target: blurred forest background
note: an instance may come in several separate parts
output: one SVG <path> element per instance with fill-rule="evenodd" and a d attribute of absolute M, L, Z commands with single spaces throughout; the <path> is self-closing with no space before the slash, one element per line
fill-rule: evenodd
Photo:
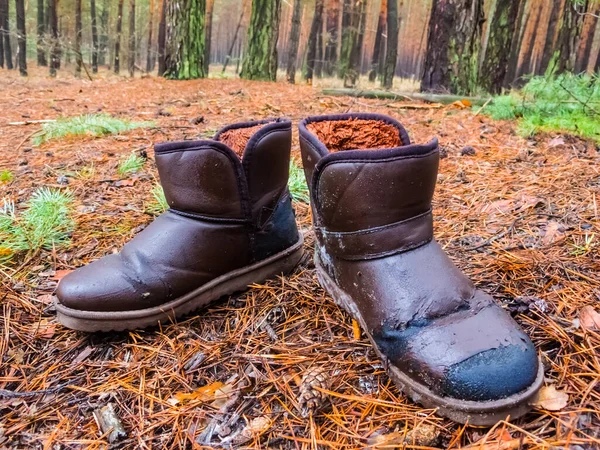
<path fill-rule="evenodd" d="M 250 79 L 286 79 L 291 83 L 322 78 L 349 87 L 371 82 L 390 88 L 401 79 L 414 80 L 414 87 L 433 92 L 449 92 L 464 95 L 485 92 L 499 93 L 503 88 L 523 84 L 529 74 L 598 72 L 600 65 L 600 2 L 592 0 L 425 0 L 32 0 L 0 0 L 0 66 L 17 69 L 26 76 L 28 65 L 48 66 L 49 74 L 55 76 L 58 70 L 69 70 L 90 78 L 101 69 L 125 75 L 152 73 L 177 79 L 239 76 Z"/>

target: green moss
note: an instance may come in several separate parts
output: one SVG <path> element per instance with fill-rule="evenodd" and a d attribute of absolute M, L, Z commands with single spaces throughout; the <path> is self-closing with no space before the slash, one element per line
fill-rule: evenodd
<path fill-rule="evenodd" d="M 310 196 L 303 168 L 293 160 L 290 163 L 290 167 L 288 185 L 289 190 L 293 200 L 308 203 L 310 202 Z"/>

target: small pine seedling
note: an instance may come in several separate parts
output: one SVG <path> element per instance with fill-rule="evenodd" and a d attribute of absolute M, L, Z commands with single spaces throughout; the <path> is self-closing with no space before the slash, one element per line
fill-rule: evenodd
<path fill-rule="evenodd" d="M 115 118 L 106 114 L 91 114 L 67 118 L 61 118 L 53 122 L 44 123 L 41 132 L 33 138 L 34 145 L 39 145 L 50 140 L 70 136 L 80 136 L 84 135 L 99 136 L 110 134 L 116 134 L 138 128 L 152 126 L 154 122 L 133 122 L 126 120 Z"/>
<path fill-rule="evenodd" d="M 23 251 L 35 251 L 42 248 L 49 249 L 68 242 L 70 234 L 74 228 L 74 222 L 71 216 L 71 206 L 73 199 L 72 195 L 68 192 L 44 188 L 40 188 L 32 195 L 21 215 L 17 216 L 13 202 L 5 199 L 0 210 L 0 261 L 4 262 L 12 257 L 16 253 Z"/>
<path fill-rule="evenodd" d="M 145 159 L 138 155 L 133 153 L 121 162 L 118 168 L 118 172 L 120 175 L 124 175 L 138 172 L 143 166 L 145 162 Z"/>
<path fill-rule="evenodd" d="M 169 207 L 162 186 L 156 182 L 151 191 L 152 195 L 154 199 L 146 208 L 146 212 L 153 215 L 159 215 L 166 211 Z"/>
<path fill-rule="evenodd" d="M 310 203 L 310 197 L 308 188 L 303 168 L 298 165 L 293 159 L 290 163 L 289 177 L 288 184 L 289 190 L 291 195 L 294 200 L 306 203 Z"/>
<path fill-rule="evenodd" d="M 13 180 L 14 176 L 13 175 L 10 171 L 6 170 L 2 170 L 1 172 L 0 170 L 0 183 L 8 183 Z"/>

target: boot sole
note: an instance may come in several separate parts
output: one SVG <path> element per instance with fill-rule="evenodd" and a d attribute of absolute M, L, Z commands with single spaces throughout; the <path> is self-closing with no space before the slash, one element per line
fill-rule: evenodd
<path fill-rule="evenodd" d="M 177 318 L 201 308 L 216 300 L 240 291 L 245 291 L 250 284 L 262 282 L 278 274 L 291 272 L 296 267 L 303 255 L 303 238 L 301 235 L 299 241 L 291 247 L 264 260 L 223 275 L 209 282 L 197 289 L 187 294 L 160 306 L 138 310 L 102 312 L 78 310 L 63 306 L 55 295 L 54 299 L 58 322 L 71 329 L 88 332 L 133 330 L 157 325 L 161 323 L 171 323 Z"/>
<path fill-rule="evenodd" d="M 533 384 L 526 390 L 503 399 L 490 401 L 470 401 L 441 396 L 436 394 L 427 387 L 411 378 L 394 365 L 388 364 L 388 360 L 380 351 L 363 320 L 358 307 L 352 298 L 335 283 L 316 260 L 317 277 L 321 285 L 330 295 L 335 303 L 358 321 L 380 359 L 383 361 L 388 374 L 403 393 L 410 397 L 415 402 L 421 404 L 428 408 L 435 409 L 437 414 L 459 423 L 477 426 L 491 426 L 508 417 L 514 419 L 522 416 L 528 412 L 542 385 L 545 373 L 540 359 L 538 373 Z"/>

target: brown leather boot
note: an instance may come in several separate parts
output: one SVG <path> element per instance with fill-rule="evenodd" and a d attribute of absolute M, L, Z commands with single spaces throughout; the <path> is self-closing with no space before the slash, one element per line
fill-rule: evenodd
<path fill-rule="evenodd" d="M 292 270 L 302 256 L 302 238 L 298 232 L 287 186 L 291 144 L 291 125 L 290 121 L 276 120 L 234 124 L 223 129 L 211 140 L 177 142 L 155 145 L 155 157 L 161 181 L 170 209 L 161 215 L 124 247 L 120 253 L 106 256 L 67 275 L 60 283 L 56 292 L 56 307 L 59 322 L 70 328 L 85 331 L 103 331 L 133 329 L 168 321 L 206 305 L 212 301 L 278 274 Z"/>
<path fill-rule="evenodd" d="M 541 386 L 544 374 L 533 344 L 515 322 L 485 293 L 477 289 L 454 265 L 433 238 L 431 203 L 437 176 L 439 157 L 437 139 L 425 145 L 411 144 L 407 133 L 401 125 L 390 117 L 374 114 L 345 114 L 333 116 L 310 117 L 300 123 L 300 142 L 306 177 L 310 188 L 316 238 L 315 261 L 320 282 L 338 304 L 359 321 L 394 381 L 414 400 L 455 421 L 477 425 L 490 425 L 509 416 L 513 419 L 529 411 L 529 403 Z"/>

